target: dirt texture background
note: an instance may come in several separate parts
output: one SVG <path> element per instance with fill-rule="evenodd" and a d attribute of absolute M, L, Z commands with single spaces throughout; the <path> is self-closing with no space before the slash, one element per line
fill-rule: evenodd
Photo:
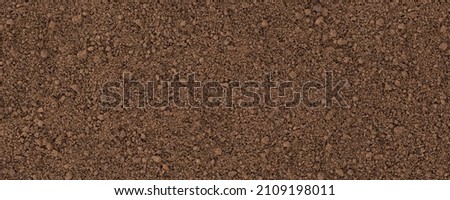
<path fill-rule="evenodd" d="M 330 1 L 285 3 L 186 3 L 182 4 L 132 3 L 50 4 L 14 3 L 2 1 L 0 5 L 0 40 L 2 49 L 0 56 L 0 179 L 450 179 L 450 3 L 334 3 Z M 320 80 L 324 70 L 332 70 L 338 79 L 346 79 L 350 82 L 342 93 L 351 108 L 311 109 L 300 107 L 290 109 L 261 107 L 250 109 L 214 108 L 120 109 L 101 109 L 100 104 L 100 88 L 105 82 L 119 79 L 125 71 L 133 73 L 136 79 L 168 79 L 176 72 L 197 72 L 199 80 L 256 80 L 270 71 L 276 80 Z"/>

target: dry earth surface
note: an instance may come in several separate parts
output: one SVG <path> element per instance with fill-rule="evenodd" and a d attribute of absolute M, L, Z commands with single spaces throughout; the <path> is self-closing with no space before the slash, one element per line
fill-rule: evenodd
<path fill-rule="evenodd" d="M 0 55 L 0 179 L 450 179 L 450 3 L 334 3 L 330 1 L 285 3 L 187 3 L 181 4 L 134 3 L 48 4 L 0 2 L 0 40 L 2 49 Z M 185 74 L 195 72 L 198 80 L 259 80 L 269 71 L 276 80 L 289 80 L 300 83 L 310 80 L 322 80 L 323 71 L 332 70 L 336 79 L 347 79 L 348 83 L 341 92 L 350 107 L 312 108 L 301 106 L 290 108 L 260 106 L 256 108 L 179 108 L 172 105 L 165 109 L 143 108 L 102 108 L 100 88 L 108 81 L 120 79 L 123 72 L 129 72 L 138 80 L 165 80 L 179 72 Z"/>

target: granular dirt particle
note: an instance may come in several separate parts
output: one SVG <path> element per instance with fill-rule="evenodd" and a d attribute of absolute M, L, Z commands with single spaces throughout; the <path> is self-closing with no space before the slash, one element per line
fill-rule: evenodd
<path fill-rule="evenodd" d="M 325 178 L 324 174 L 321 172 L 320 171 L 317 175 L 316 179 L 319 180 L 324 180 Z"/>
<path fill-rule="evenodd" d="M 162 160 L 163 159 L 159 156 L 152 156 L 152 160 L 157 163 L 160 163 Z"/>
<path fill-rule="evenodd" d="M 77 25 L 81 25 L 83 19 L 81 15 L 76 15 L 72 17 L 72 22 Z"/>
<path fill-rule="evenodd" d="M 311 16 L 312 12 L 310 9 L 305 9 L 304 12 L 306 16 Z"/>
<path fill-rule="evenodd" d="M 41 50 L 40 53 L 40 57 L 44 59 L 48 57 L 48 52 L 45 50 Z"/>
<path fill-rule="evenodd" d="M 233 171 L 229 171 L 231 172 L 228 172 L 228 177 L 232 178 L 237 175 L 237 172 Z"/>
<path fill-rule="evenodd" d="M 215 148 L 214 151 L 214 155 L 216 156 L 220 156 L 222 153 L 222 149 L 220 148 Z"/>
<path fill-rule="evenodd" d="M 261 27 L 264 28 L 268 27 L 269 24 L 267 20 L 263 20 L 261 23 Z"/>
<path fill-rule="evenodd" d="M 315 21 L 316 26 L 317 25 L 322 25 L 320 24 L 324 23 L 324 18 L 322 16 L 318 17 Z"/>
<path fill-rule="evenodd" d="M 37 119 L 36 124 L 38 127 L 43 127 L 44 123 L 42 120 L 38 120 Z"/>
<path fill-rule="evenodd" d="M 342 169 L 336 169 L 335 171 L 337 175 L 341 177 L 344 176 L 344 173 Z"/>
<path fill-rule="evenodd" d="M 74 177 L 73 176 L 71 172 L 67 172 L 65 176 L 65 180 L 70 180 Z"/>
<path fill-rule="evenodd" d="M 384 25 L 384 19 L 380 18 L 381 19 L 377 19 L 376 24 L 376 25 L 380 27 Z"/>
<path fill-rule="evenodd" d="M 347 172 L 348 175 L 351 176 L 355 173 L 354 172 L 352 169 L 349 169 Z"/>
<path fill-rule="evenodd" d="M 297 77 L 297 73 L 295 71 L 291 71 L 289 74 L 289 76 L 291 79 L 295 79 Z"/>
<path fill-rule="evenodd" d="M 270 138 L 267 136 L 266 136 L 261 139 L 261 143 L 266 145 L 269 144 L 270 140 L 269 142 Z"/>
<path fill-rule="evenodd" d="M 166 172 L 170 170 L 169 166 L 167 164 L 163 164 L 162 167 L 162 169 Z"/>
<path fill-rule="evenodd" d="M 337 40 L 337 44 L 340 46 L 343 46 L 348 44 L 348 41 L 342 38 L 340 38 Z"/>
<path fill-rule="evenodd" d="M 6 21 L 6 25 L 10 25 L 10 26 L 14 24 L 14 21 L 11 19 L 7 19 Z"/>
<path fill-rule="evenodd" d="M 394 131 L 394 133 L 398 135 L 401 134 L 405 133 L 406 130 L 405 127 L 401 126 L 396 126 L 398 127 L 395 127 L 393 131 Z"/>
<path fill-rule="evenodd" d="M 441 50 L 445 51 L 447 49 L 448 45 L 448 44 L 444 42 L 440 44 L 439 47 Z"/>
<path fill-rule="evenodd" d="M 77 53 L 77 58 L 81 60 L 85 60 L 87 57 L 87 51 L 86 50 L 82 50 Z"/>

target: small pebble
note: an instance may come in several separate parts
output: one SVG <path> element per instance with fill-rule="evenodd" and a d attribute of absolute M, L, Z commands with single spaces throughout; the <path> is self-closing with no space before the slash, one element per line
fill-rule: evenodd
<path fill-rule="evenodd" d="M 383 26 L 384 24 L 384 19 L 383 19 L 379 18 L 381 19 L 376 20 L 376 25 L 379 26 Z"/>
<path fill-rule="evenodd" d="M 446 33 L 447 31 L 447 27 L 446 26 L 442 26 L 440 29 L 441 34 L 442 33 Z"/>
<path fill-rule="evenodd" d="M 50 151 L 51 150 L 53 149 L 53 145 L 50 143 L 46 143 L 45 145 L 46 149 Z"/>
<path fill-rule="evenodd" d="M 406 71 L 402 71 L 401 74 L 402 77 L 406 78 L 408 76 L 408 72 Z"/>
<path fill-rule="evenodd" d="M 143 23 L 142 20 L 138 19 L 132 21 L 134 22 L 134 23 L 141 28 L 143 27 Z"/>
<path fill-rule="evenodd" d="M 48 57 L 48 52 L 45 50 L 41 50 L 40 53 L 40 57 L 45 59 L 46 58 Z"/>
<path fill-rule="evenodd" d="M 289 73 L 289 77 L 292 79 L 296 78 L 297 77 L 297 73 L 294 71 L 292 71 Z"/>
<path fill-rule="evenodd" d="M 38 120 L 36 123 L 36 124 L 38 127 L 42 127 L 44 124 L 42 120 Z"/>
<path fill-rule="evenodd" d="M 152 160 L 157 163 L 160 163 L 162 160 L 163 159 L 159 156 L 152 156 Z"/>
<path fill-rule="evenodd" d="M 63 140 L 63 137 L 62 136 L 58 136 L 55 140 L 55 144 L 57 145 L 61 145 Z"/>
<path fill-rule="evenodd" d="M 269 144 L 269 142 L 270 138 L 267 136 L 266 136 L 262 138 L 261 141 L 262 144 Z"/>
<path fill-rule="evenodd" d="M 328 111 L 325 117 L 326 122 L 327 121 L 331 120 L 334 116 L 336 111 L 335 110 L 331 110 L 329 111 Z"/>
<path fill-rule="evenodd" d="M 344 176 L 344 173 L 342 169 L 337 169 L 335 170 L 336 174 L 338 174 L 340 176 Z"/>
<path fill-rule="evenodd" d="M 228 176 L 231 178 L 235 176 L 236 174 L 237 176 L 237 172 L 233 171 L 229 171 L 231 172 L 228 172 Z"/>
<path fill-rule="evenodd" d="M 13 25 L 14 23 L 15 22 L 11 19 L 8 19 L 6 22 L 7 25 Z"/>
<path fill-rule="evenodd" d="M 328 143 L 328 144 L 325 145 L 325 151 L 327 152 L 331 152 L 331 151 L 333 147 L 332 145 Z"/>
<path fill-rule="evenodd" d="M 402 134 L 406 131 L 405 127 L 401 126 L 396 126 L 393 130 L 395 134 Z"/>
<path fill-rule="evenodd" d="M 179 23 L 181 27 L 187 26 L 186 25 L 186 21 L 185 20 L 181 20 L 180 23 Z"/>
<path fill-rule="evenodd" d="M 71 172 L 67 172 L 65 176 L 65 180 L 70 180 L 74 177 L 73 176 Z"/>
<path fill-rule="evenodd" d="M 80 92 L 80 89 L 78 85 L 73 84 L 69 86 L 71 89 L 78 93 Z"/>
<path fill-rule="evenodd" d="M 351 169 L 350 168 L 347 172 L 348 175 L 352 176 L 354 173 L 355 172 Z"/>
<path fill-rule="evenodd" d="M 322 15 L 326 17 L 327 15 L 328 17 L 329 12 L 327 8 L 322 8 Z"/>
<path fill-rule="evenodd" d="M 337 36 L 337 31 L 333 29 L 331 29 L 329 33 L 330 37 L 334 38 L 335 37 Z"/>
<path fill-rule="evenodd" d="M 222 154 L 222 152 L 221 148 L 215 148 L 214 151 L 214 155 L 218 156 Z"/>
<path fill-rule="evenodd" d="M 321 13 L 322 9 L 322 6 L 319 4 L 317 4 L 312 7 L 313 11 L 317 13 Z"/>
<path fill-rule="evenodd" d="M 56 27 L 56 23 L 52 21 L 50 21 L 48 27 L 50 30 L 54 30 Z"/>
<path fill-rule="evenodd" d="M 439 45 L 439 49 L 443 50 L 444 51 L 448 48 L 448 44 L 444 42 Z"/>
<path fill-rule="evenodd" d="M 348 43 L 347 40 L 341 38 L 337 40 L 337 44 L 340 46 L 348 45 L 346 44 Z"/>
<path fill-rule="evenodd" d="M 320 24 L 324 23 L 324 18 L 321 16 L 317 18 L 315 22 L 316 25 L 322 25 Z"/>
<path fill-rule="evenodd" d="M 87 51 L 90 52 L 94 51 L 95 48 L 91 46 L 87 48 Z"/>
<path fill-rule="evenodd" d="M 83 51 L 79 51 L 77 54 L 77 58 L 81 60 L 83 60 L 87 58 L 87 51 L 85 50 L 81 50 Z"/>
<path fill-rule="evenodd" d="M 313 12 L 309 9 L 305 9 L 304 11 L 305 15 L 310 16 L 312 13 Z"/>
<path fill-rule="evenodd" d="M 317 175 L 317 179 L 320 180 L 324 180 L 325 179 L 325 175 L 321 172 L 320 171 Z"/>
<path fill-rule="evenodd" d="M 82 22 L 82 15 L 76 15 L 72 17 L 72 22 L 77 25 L 80 25 Z"/>
<path fill-rule="evenodd" d="M 263 20 L 261 23 L 261 27 L 265 28 L 268 27 L 269 24 L 268 23 L 266 20 Z"/>

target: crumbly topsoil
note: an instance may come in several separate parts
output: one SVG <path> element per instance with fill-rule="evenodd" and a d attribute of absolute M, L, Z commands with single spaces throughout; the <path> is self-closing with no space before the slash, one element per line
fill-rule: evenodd
<path fill-rule="evenodd" d="M 0 57 L 0 179 L 450 179 L 450 3 L 403 4 L 399 3 L 311 3 L 167 4 L 145 3 L 63 4 L 51 5 L 19 4 L 2 1 L 0 5 L 1 52 Z M 196 72 L 199 80 L 257 80 L 270 71 L 275 79 L 302 83 L 307 80 L 320 80 L 323 72 L 332 70 L 336 79 L 348 79 L 348 84 L 342 92 L 350 108 L 339 107 L 310 109 L 301 106 L 289 109 L 260 107 L 251 109 L 233 108 L 178 108 L 173 106 L 166 109 L 101 109 L 100 104 L 100 88 L 105 82 L 120 79 L 123 72 L 130 72 L 140 79 L 169 78 L 176 72 Z"/>

